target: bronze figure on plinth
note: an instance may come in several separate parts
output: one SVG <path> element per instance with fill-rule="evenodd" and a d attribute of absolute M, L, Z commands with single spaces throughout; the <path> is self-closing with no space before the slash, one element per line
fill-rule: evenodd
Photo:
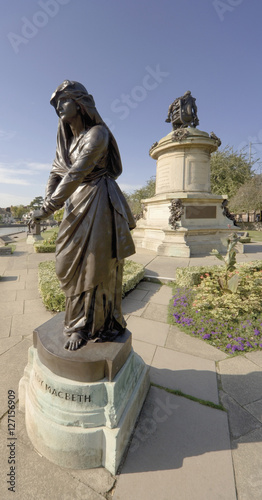
<path fill-rule="evenodd" d="M 196 99 L 192 97 L 191 92 L 187 91 L 184 95 L 174 100 L 172 104 L 169 106 L 167 119 L 165 121 L 169 123 L 172 122 L 173 130 L 175 130 L 179 128 L 191 126 L 196 127 L 199 123 L 197 112 Z"/>
<path fill-rule="evenodd" d="M 125 198 L 115 180 L 122 172 L 121 160 L 117 144 L 114 137 L 97 111 L 93 97 L 89 94 L 83 85 L 77 82 L 66 80 L 56 90 L 50 100 L 59 117 L 56 156 L 48 182 L 43 207 L 33 212 L 33 220 L 38 221 L 45 218 L 65 205 L 64 217 L 59 229 L 56 245 L 56 272 L 62 288 L 66 296 L 66 304 L 64 334 L 67 338 L 65 349 L 76 350 L 91 340 L 111 340 L 124 331 L 126 324 L 121 311 L 123 259 L 135 252 L 134 244 L 130 232 L 135 226 L 135 222 Z"/>

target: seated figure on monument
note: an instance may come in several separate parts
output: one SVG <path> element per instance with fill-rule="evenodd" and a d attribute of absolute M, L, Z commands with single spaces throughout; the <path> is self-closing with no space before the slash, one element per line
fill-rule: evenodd
<path fill-rule="evenodd" d="M 195 102 L 196 100 L 192 96 L 190 91 L 187 91 L 184 95 L 174 100 L 174 102 L 169 106 L 167 119 L 165 121 L 169 123 L 172 122 L 173 130 L 180 128 L 191 126 L 196 127 L 199 123 L 197 112 L 197 107 Z"/>
<path fill-rule="evenodd" d="M 121 160 L 117 144 L 114 137 L 100 116 L 95 106 L 94 100 L 81 83 L 66 80 L 56 90 L 51 98 L 51 104 L 55 109 L 59 117 L 56 155 L 47 185 L 45 200 L 41 209 L 33 212 L 33 221 L 40 221 L 65 205 L 64 217 L 59 229 L 56 245 L 56 272 L 62 288 L 66 296 L 66 303 L 64 333 L 67 339 L 64 347 L 69 350 L 76 350 L 86 344 L 90 339 L 99 341 L 112 340 L 125 329 L 126 324 L 121 311 L 123 259 L 135 252 L 134 244 L 130 232 L 136 225 L 125 198 L 115 180 L 122 172 Z"/>

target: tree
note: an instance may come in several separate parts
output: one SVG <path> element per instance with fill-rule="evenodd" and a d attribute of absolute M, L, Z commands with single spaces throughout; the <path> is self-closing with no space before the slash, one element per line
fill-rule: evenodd
<path fill-rule="evenodd" d="M 236 213 L 245 212 L 250 212 L 254 211 L 261 210 L 262 204 L 262 175 L 255 175 L 251 180 L 240 186 L 235 195 L 231 198 L 229 203 L 230 207 L 230 210 Z"/>
<path fill-rule="evenodd" d="M 36 196 L 30 204 L 30 209 L 32 210 L 36 210 L 41 208 L 44 202 L 44 200 L 42 196 L 38 196 L 37 198 Z"/>
<path fill-rule="evenodd" d="M 253 174 L 252 169 L 254 162 L 248 160 L 245 154 L 241 153 L 235 152 L 232 147 L 226 146 L 223 150 L 214 152 L 211 157 L 211 189 L 214 194 L 226 194 L 229 198 L 233 197 L 242 185 L 251 180 Z"/>
<path fill-rule="evenodd" d="M 124 193 L 125 196 L 128 202 L 132 212 L 134 216 L 137 221 L 142 215 L 143 208 L 142 205 L 142 200 L 154 196 L 155 192 L 155 177 L 151 177 L 147 182 L 145 186 L 141 188 L 134 191 L 133 193 L 129 194 Z"/>
<path fill-rule="evenodd" d="M 21 219 L 23 215 L 27 213 L 28 211 L 28 207 L 26 206 L 21 205 L 17 206 L 11 206 L 11 212 L 14 218 Z"/>

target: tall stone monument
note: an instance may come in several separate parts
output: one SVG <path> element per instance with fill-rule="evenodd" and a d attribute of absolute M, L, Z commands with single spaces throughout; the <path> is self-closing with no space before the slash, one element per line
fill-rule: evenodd
<path fill-rule="evenodd" d="M 157 161 L 156 174 L 156 186 L 155 195 L 151 198 L 143 200 L 143 217 L 138 221 L 137 226 L 133 233 L 133 238 L 137 247 L 154 250 L 160 255 L 186 257 L 196 255 L 207 254 L 214 248 L 220 251 L 225 251 L 224 239 L 232 229 L 234 222 L 227 217 L 227 211 L 225 205 L 225 196 L 212 194 L 210 184 L 210 161 L 211 153 L 217 150 L 221 143 L 220 139 L 213 133 L 209 134 L 196 128 L 199 122 L 195 100 L 189 91 L 169 105 L 167 122 L 172 122 L 172 131 L 153 145 L 150 150 L 150 156 Z"/>

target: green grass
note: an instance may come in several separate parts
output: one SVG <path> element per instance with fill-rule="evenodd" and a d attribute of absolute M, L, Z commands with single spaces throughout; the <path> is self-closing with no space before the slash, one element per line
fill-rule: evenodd
<path fill-rule="evenodd" d="M 46 262 L 41 262 L 38 267 L 39 289 L 44 304 L 47 309 L 55 312 L 64 311 L 65 307 L 65 296 L 63 291 L 61 290 L 60 285 L 55 272 L 55 261 L 48 261 Z M 124 266 L 123 282 L 122 290 L 123 296 L 135 287 L 144 277 L 144 268 L 142 265 L 126 259 Z"/>
<path fill-rule="evenodd" d="M 151 382 L 151 386 L 154 387 L 161 389 L 171 394 L 186 398 L 193 401 L 203 405 L 206 406 L 223 411 L 227 411 L 226 410 L 222 405 L 218 405 L 210 401 L 201 399 L 185 393 L 179 390 L 171 389 L 167 388 Z"/>
<path fill-rule="evenodd" d="M 248 231 L 250 238 L 251 236 L 251 241 L 255 241 L 260 242 L 262 241 L 262 231 L 256 231 L 250 230 L 252 231 Z"/>
<path fill-rule="evenodd" d="M 57 226 L 52 228 L 51 227 L 48 229 L 42 232 L 41 231 L 41 236 L 45 239 L 43 240 L 47 240 L 51 238 L 56 234 L 56 236 L 58 232 L 58 228 Z"/>

